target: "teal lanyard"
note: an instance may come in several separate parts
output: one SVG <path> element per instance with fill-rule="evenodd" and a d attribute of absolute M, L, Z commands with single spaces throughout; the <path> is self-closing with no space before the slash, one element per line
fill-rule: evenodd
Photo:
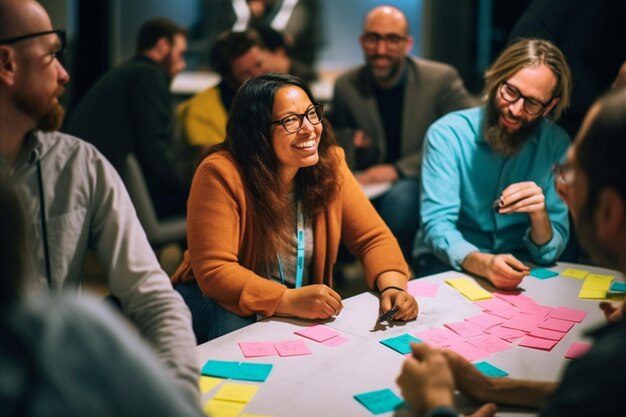
<path fill-rule="evenodd" d="M 296 269 L 296 273 L 295 288 L 299 288 L 302 286 L 305 254 L 305 237 L 304 220 L 302 210 L 302 205 L 299 197 L 297 200 L 297 246 Z M 284 275 L 282 263 L 280 255 L 278 255 L 277 258 L 280 277 L 282 285 L 285 285 Z"/>

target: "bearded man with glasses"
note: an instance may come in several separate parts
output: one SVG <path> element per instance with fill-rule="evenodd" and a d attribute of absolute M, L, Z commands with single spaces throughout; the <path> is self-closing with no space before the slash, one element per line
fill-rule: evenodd
<path fill-rule="evenodd" d="M 485 102 L 483 106 L 449 114 L 432 125 L 426 134 L 422 175 L 422 201 L 421 212 L 423 225 L 418 237 L 417 257 L 414 265 L 419 275 L 426 275 L 452 268 L 487 278 L 498 288 L 515 288 L 529 272 L 529 267 L 521 261 L 531 261 L 538 264 L 548 264 L 557 260 L 569 239 L 569 225 L 566 205 L 558 198 L 551 167 L 563 159 L 570 141 L 565 131 L 553 123 L 568 105 L 571 87 L 571 75 L 563 54 L 551 42 L 535 39 L 523 39 L 507 47 L 485 74 Z"/>

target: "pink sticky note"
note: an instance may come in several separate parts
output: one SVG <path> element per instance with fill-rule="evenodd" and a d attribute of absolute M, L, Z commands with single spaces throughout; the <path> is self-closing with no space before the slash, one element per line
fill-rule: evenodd
<path fill-rule="evenodd" d="M 476 301 L 475 304 L 479 306 L 482 310 L 486 311 L 501 310 L 508 309 L 512 308 L 510 304 L 498 298 L 491 298 L 493 299 L 482 300 Z"/>
<path fill-rule="evenodd" d="M 239 347 L 246 358 L 258 357 L 271 356 L 277 356 L 277 352 L 272 342 L 238 342 Z"/>
<path fill-rule="evenodd" d="M 486 333 L 488 333 L 498 337 L 504 340 L 511 342 L 520 338 L 526 335 L 526 332 L 520 330 L 514 329 L 505 328 L 501 326 L 496 326 L 486 330 Z"/>
<path fill-rule="evenodd" d="M 528 334 L 531 336 L 546 339 L 554 340 L 558 341 L 562 339 L 565 335 L 566 333 L 557 331 L 540 328 L 536 328 L 530 333 Z"/>
<path fill-rule="evenodd" d="M 466 340 L 466 342 L 476 347 L 477 348 L 490 354 L 510 349 L 512 345 L 497 337 L 493 335 L 483 335 Z"/>
<path fill-rule="evenodd" d="M 312 353 L 306 344 L 303 340 L 287 340 L 285 341 L 274 342 L 274 346 L 278 352 L 278 354 L 282 357 L 292 356 L 309 355 Z"/>
<path fill-rule="evenodd" d="M 467 321 L 462 321 L 464 322 L 460 322 L 444 324 L 444 326 L 453 331 L 459 335 L 464 338 L 479 336 L 484 334 L 484 329 L 477 325 Z"/>
<path fill-rule="evenodd" d="M 340 335 L 330 328 L 326 326 L 317 324 L 317 325 L 310 326 L 302 330 L 294 332 L 296 334 L 308 338 L 317 342 L 322 342 L 338 335 Z"/>
<path fill-rule="evenodd" d="M 436 297 L 438 291 L 439 285 L 435 283 L 431 283 L 419 280 L 413 280 L 408 282 L 407 287 L 407 292 L 415 297 L 419 296 L 428 297 Z"/>
<path fill-rule="evenodd" d="M 520 307 L 520 311 L 525 312 L 523 313 L 534 315 L 546 317 L 552 312 L 553 308 L 547 306 L 536 304 L 527 304 Z"/>
<path fill-rule="evenodd" d="M 339 335 L 326 340 L 322 343 L 322 344 L 329 347 L 335 347 L 347 342 L 351 340 L 346 337 Z"/>
<path fill-rule="evenodd" d="M 555 308 L 549 315 L 549 317 L 576 322 L 580 322 L 586 317 L 587 313 L 586 311 L 564 307 L 559 306 Z"/>
<path fill-rule="evenodd" d="M 414 333 L 414 335 L 426 343 L 430 345 L 441 347 L 449 346 L 456 343 L 460 343 L 465 340 L 455 333 L 449 330 L 445 329 L 440 329 L 436 328 L 425 331 Z"/>
<path fill-rule="evenodd" d="M 520 346 L 543 350 L 549 351 L 559 342 L 553 340 L 538 338 L 530 336 L 525 336 L 517 345 Z"/>
<path fill-rule="evenodd" d="M 536 328 L 539 322 L 541 322 L 544 318 L 540 316 L 536 316 L 523 313 L 520 312 L 515 316 L 501 325 L 503 327 L 521 330 L 526 332 L 530 332 Z"/>
<path fill-rule="evenodd" d="M 518 312 L 518 311 L 515 307 L 509 306 L 509 308 L 505 309 L 494 310 L 490 310 L 489 313 L 496 316 L 501 317 L 505 319 L 509 319 L 515 316 Z"/>
<path fill-rule="evenodd" d="M 503 323 L 506 319 L 487 313 L 483 313 L 465 318 L 466 321 L 470 322 L 479 326 L 483 328 L 488 328 Z"/>
<path fill-rule="evenodd" d="M 577 358 L 581 356 L 587 352 L 591 347 L 591 345 L 586 343 L 582 343 L 574 342 L 570 347 L 566 353 L 564 358 L 572 359 Z"/>
<path fill-rule="evenodd" d="M 447 347 L 446 348 L 454 351 L 458 353 L 466 359 L 466 360 L 471 361 L 484 358 L 489 356 L 490 354 L 484 351 L 479 349 L 472 345 L 466 342 L 457 343 Z"/>
<path fill-rule="evenodd" d="M 546 329 L 553 330 L 561 332 L 567 332 L 573 327 L 575 323 L 570 321 L 557 319 L 556 318 L 548 317 L 543 323 L 539 323 L 538 327 Z"/>
<path fill-rule="evenodd" d="M 493 293 L 494 296 L 516 307 L 520 308 L 525 305 L 532 304 L 536 304 L 536 302 L 530 297 L 523 294 L 511 294 L 497 293 Z"/>

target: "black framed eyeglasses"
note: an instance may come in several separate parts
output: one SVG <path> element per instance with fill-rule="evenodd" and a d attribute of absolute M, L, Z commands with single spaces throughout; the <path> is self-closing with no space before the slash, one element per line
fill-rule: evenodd
<path fill-rule="evenodd" d="M 42 36 L 53 34 L 57 35 L 60 44 L 59 49 L 55 52 L 55 56 L 60 57 L 64 54 L 66 47 L 67 43 L 66 34 L 64 29 L 57 29 L 53 30 L 30 33 L 18 36 L 0 40 L 0 45 L 7 45 L 12 44 L 32 38 Z"/>
<path fill-rule="evenodd" d="M 537 115 L 541 113 L 547 106 L 547 105 L 533 98 L 528 97 L 524 95 L 515 87 L 510 84 L 506 80 L 502 82 L 500 90 L 501 97 L 508 103 L 516 103 L 519 99 L 523 99 L 523 107 L 526 113 L 530 115 Z"/>
<path fill-rule="evenodd" d="M 281 124 L 287 133 L 296 133 L 300 131 L 305 117 L 307 118 L 312 125 L 317 125 L 323 120 L 323 104 L 316 104 L 308 107 L 304 113 L 300 114 L 291 114 L 279 120 L 271 121 L 271 124 Z"/>
<path fill-rule="evenodd" d="M 378 33 L 374 32 L 364 32 L 361 37 L 363 44 L 367 47 L 375 47 L 379 42 L 383 41 L 387 48 L 399 48 L 402 44 L 407 38 L 407 36 L 400 35 L 396 34 L 390 34 L 382 35 Z"/>

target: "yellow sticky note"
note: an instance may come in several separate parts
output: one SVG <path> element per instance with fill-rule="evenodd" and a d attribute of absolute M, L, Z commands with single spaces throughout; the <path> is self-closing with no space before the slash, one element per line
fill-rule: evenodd
<path fill-rule="evenodd" d="M 248 403 L 255 395 L 259 388 L 258 386 L 254 385 L 243 384 L 233 383 L 225 383 L 212 398 L 221 400 L 238 402 L 243 403 Z"/>
<path fill-rule="evenodd" d="M 206 393 L 213 389 L 216 386 L 224 380 L 220 378 L 211 377 L 207 376 L 200 376 L 199 383 L 200 390 L 202 393 Z"/>
<path fill-rule="evenodd" d="M 492 294 L 487 291 L 481 287 L 474 281 L 468 278 L 455 278 L 444 281 L 456 289 L 463 295 L 472 301 L 488 299 L 493 298 Z"/>
<path fill-rule="evenodd" d="M 567 268 L 561 272 L 561 275 L 567 277 L 579 279 L 584 279 L 589 273 L 589 271 L 571 268 Z"/>
<path fill-rule="evenodd" d="M 598 290 L 583 290 L 581 289 L 579 293 L 579 298 L 590 299 L 604 299 L 608 296 L 606 291 Z"/>
<path fill-rule="evenodd" d="M 219 400 L 215 399 L 210 399 L 205 405 L 203 409 L 206 415 L 213 417 L 238 417 L 242 412 L 246 405 L 245 403 L 226 401 Z"/>

